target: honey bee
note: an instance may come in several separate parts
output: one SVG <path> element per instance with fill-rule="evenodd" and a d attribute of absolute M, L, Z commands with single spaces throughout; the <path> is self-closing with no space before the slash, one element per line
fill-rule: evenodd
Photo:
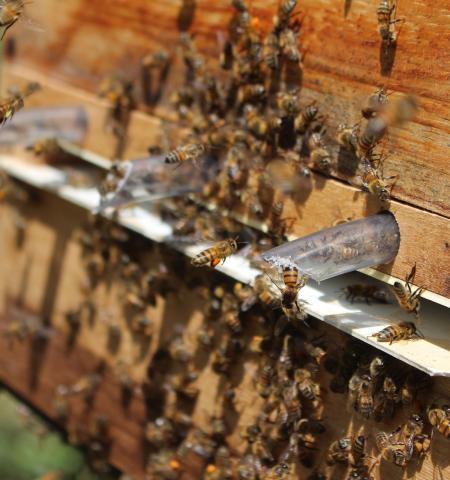
<path fill-rule="evenodd" d="M 222 264 L 225 260 L 225 259 L 233 254 L 237 251 L 237 238 L 233 239 L 228 239 L 217 243 L 213 246 L 203 251 L 198 254 L 191 260 L 191 264 L 197 267 L 204 266 L 209 264 L 214 269 L 222 260 Z"/>
<path fill-rule="evenodd" d="M 145 437 L 148 442 L 154 447 L 160 449 L 168 445 L 174 440 L 175 436 L 175 432 L 174 427 L 170 420 L 164 417 L 160 417 L 152 422 L 148 422 L 145 428 Z"/>
<path fill-rule="evenodd" d="M 14 25 L 20 18 L 24 11 L 26 1 L 22 0 L 2 0 L 0 4 L 0 28 L 4 29 L 0 39 L 2 41 L 8 29 Z"/>
<path fill-rule="evenodd" d="M 372 152 L 374 148 L 386 133 L 388 125 L 386 119 L 380 116 L 377 116 L 369 119 L 366 126 L 362 132 L 357 135 L 356 148 L 356 153 L 359 159 L 366 159 L 371 160 Z"/>
<path fill-rule="evenodd" d="M 180 476 L 182 472 L 182 465 L 174 456 L 172 452 L 168 450 L 162 450 L 150 455 L 146 467 L 146 472 L 150 479 L 154 479 L 177 480 Z"/>
<path fill-rule="evenodd" d="M 352 401 L 354 409 L 359 413 L 366 418 L 370 418 L 373 413 L 374 402 L 373 395 L 373 382 L 371 377 L 366 374 L 361 375 L 356 371 L 355 374 L 350 378 L 348 388 L 349 388 L 350 400 Z"/>
<path fill-rule="evenodd" d="M 289 465 L 285 463 L 280 463 L 271 468 L 266 472 L 262 478 L 266 480 L 283 480 L 288 478 L 290 471 Z"/>
<path fill-rule="evenodd" d="M 40 84 L 36 82 L 31 82 L 23 89 L 14 89 L 10 97 L 2 101 L 0 105 L 0 125 L 2 125 L 6 122 L 12 118 L 15 113 L 24 107 L 24 102 L 25 98 L 37 91 L 41 88 Z"/>
<path fill-rule="evenodd" d="M 170 164 L 177 164 L 179 165 L 187 161 L 191 161 L 194 162 L 200 158 L 201 156 L 205 154 L 207 150 L 207 146 L 204 144 L 188 144 L 183 146 L 169 152 L 165 157 L 165 163 Z"/>
<path fill-rule="evenodd" d="M 369 119 L 375 116 L 384 109 L 388 102 L 388 95 L 383 86 L 381 88 L 376 91 L 371 95 L 367 99 L 365 104 L 361 110 L 362 116 L 367 119 Z"/>
<path fill-rule="evenodd" d="M 308 106 L 295 117 L 294 123 L 295 131 L 300 134 L 304 134 L 309 127 L 312 123 L 314 121 L 318 118 L 319 110 L 317 106 L 313 103 Z"/>
<path fill-rule="evenodd" d="M 266 138 L 279 130 L 282 122 L 281 119 L 275 116 L 271 116 L 261 115 L 256 108 L 252 104 L 247 104 L 244 109 L 244 113 L 246 121 L 247 127 L 254 135 L 260 138 Z"/>
<path fill-rule="evenodd" d="M 278 32 L 288 26 L 290 19 L 295 8 L 298 0 L 282 0 L 279 5 L 277 15 L 274 16 L 273 21 L 274 29 Z"/>
<path fill-rule="evenodd" d="M 435 404 L 431 404 L 427 409 L 427 416 L 430 423 L 433 427 L 447 439 L 450 439 L 450 408 L 447 404 L 441 407 Z"/>
<path fill-rule="evenodd" d="M 395 0 L 391 4 L 391 0 L 380 0 L 377 10 L 377 15 L 379 31 L 382 41 L 382 42 L 390 45 L 395 43 L 397 39 L 397 32 L 391 26 L 395 24 L 398 20 L 392 19 L 393 14 L 395 17 L 396 4 Z"/>
<path fill-rule="evenodd" d="M 372 302 L 381 303 L 388 303 L 388 297 L 386 291 L 382 288 L 376 285 L 362 284 L 353 284 L 355 285 L 350 285 L 344 288 L 343 292 L 348 300 L 353 304 L 356 300 L 361 299 L 365 301 L 369 306 Z"/>
<path fill-rule="evenodd" d="M 416 435 L 415 434 L 413 444 L 414 442 L 414 448 L 413 453 L 418 456 L 421 457 L 428 455 L 430 451 L 431 447 L 431 441 L 432 439 L 430 435 L 421 433 L 421 434 Z"/>
<path fill-rule="evenodd" d="M 352 450 L 352 439 L 347 437 L 335 441 L 331 444 L 328 450 L 326 457 L 326 461 L 328 465 L 332 465 L 336 463 L 347 463 L 349 459 L 350 454 Z"/>
<path fill-rule="evenodd" d="M 257 381 L 256 388 L 261 397 L 268 398 L 270 394 L 272 379 L 275 373 L 274 366 L 270 363 L 265 363 L 260 370 Z"/>
<path fill-rule="evenodd" d="M 420 296 L 424 289 L 423 287 L 418 287 L 413 293 L 411 286 L 411 284 L 414 280 L 416 272 L 416 264 L 412 268 L 410 273 L 406 276 L 405 281 L 405 285 L 398 281 L 395 282 L 393 286 L 393 292 L 399 304 L 402 309 L 409 313 L 414 313 L 418 319 L 419 315 L 420 309 Z"/>
<path fill-rule="evenodd" d="M 283 279 L 285 287 L 280 289 L 281 295 L 281 306 L 284 313 L 290 321 L 299 320 L 305 320 L 306 314 L 301 304 L 297 299 L 298 294 L 301 288 L 302 288 L 306 285 L 307 277 L 301 275 L 295 266 L 288 266 L 283 268 Z"/>
<path fill-rule="evenodd" d="M 279 38 L 279 45 L 281 50 L 287 59 L 292 62 L 297 63 L 301 62 L 301 54 L 298 47 L 298 40 L 296 32 L 290 28 L 286 28 L 281 31 Z"/>
<path fill-rule="evenodd" d="M 380 392 L 375 396 L 374 408 L 375 418 L 380 419 L 386 417 L 390 417 L 394 414 L 395 404 L 399 402 L 400 398 L 397 387 L 392 378 L 386 376 L 384 379 L 382 388 Z"/>
<path fill-rule="evenodd" d="M 390 346 L 394 342 L 402 340 L 408 340 L 415 337 L 424 338 L 422 334 L 418 331 L 414 323 L 410 322 L 401 322 L 400 324 L 394 325 L 389 326 L 374 334 L 372 336 L 377 338 L 377 341 L 382 342 L 389 342 Z"/>
<path fill-rule="evenodd" d="M 304 368 L 297 368 L 294 372 L 294 379 L 296 383 L 298 389 L 301 395 L 307 399 L 313 401 L 319 399 L 321 391 L 320 389 L 320 385 L 312 380 L 312 375 L 310 371 Z"/>
<path fill-rule="evenodd" d="M 278 36 L 274 33 L 269 33 L 266 37 L 264 41 L 263 48 L 263 57 L 266 64 L 270 69 L 275 70 L 279 67 L 279 59 L 280 53 L 279 49 L 280 45 L 279 44 L 279 40 Z"/>
<path fill-rule="evenodd" d="M 68 401 L 69 389 L 66 385 L 61 384 L 57 386 L 56 391 L 53 402 L 53 405 L 56 412 L 56 415 L 59 421 L 64 422 L 67 420 L 70 410 L 70 406 Z"/>
<path fill-rule="evenodd" d="M 245 84 L 239 88 L 238 95 L 237 99 L 239 104 L 242 104 L 248 102 L 253 102 L 261 100 L 266 94 L 266 87 L 262 84 Z"/>
<path fill-rule="evenodd" d="M 352 442 L 350 457 L 350 462 L 352 466 L 359 466 L 362 462 L 365 455 L 365 451 L 366 439 L 364 436 L 360 435 L 355 437 Z"/>
<path fill-rule="evenodd" d="M 363 176 L 363 188 L 373 195 L 377 196 L 381 202 L 385 202 L 389 200 L 390 196 L 390 187 L 386 181 L 396 178 L 396 176 L 392 176 L 387 178 L 383 178 L 381 172 L 374 168 L 367 166 L 365 169 Z"/>
<path fill-rule="evenodd" d="M 339 145 L 350 150 L 354 150 L 356 147 L 357 138 L 355 126 L 351 127 L 344 124 L 340 124 L 337 129 L 336 138 Z"/>
<path fill-rule="evenodd" d="M 255 292 L 260 302 L 264 305 L 271 309 L 277 308 L 280 304 L 280 299 L 277 290 L 274 289 L 274 284 L 270 282 L 267 276 L 262 273 L 255 278 L 254 287 Z"/>
<path fill-rule="evenodd" d="M 280 92 L 277 94 L 276 101 L 277 108 L 279 109 L 282 116 L 285 117 L 291 117 L 299 114 L 300 110 L 298 90 L 293 90 L 286 92 Z"/>
<path fill-rule="evenodd" d="M 380 452 L 383 459 L 398 466 L 405 467 L 412 457 L 414 446 L 413 437 L 410 437 L 405 444 L 405 442 L 392 442 L 392 437 L 384 432 L 378 432 L 376 435 L 376 443 L 377 447 Z"/>
<path fill-rule="evenodd" d="M 376 379 L 384 372 L 385 368 L 385 362 L 384 358 L 380 356 L 375 356 L 371 361 L 369 365 L 369 372 L 370 376 L 374 379 Z"/>
<path fill-rule="evenodd" d="M 230 310 L 223 315 L 222 318 L 223 323 L 228 327 L 233 334 L 238 334 L 242 332 L 242 324 L 237 311 Z"/>
<path fill-rule="evenodd" d="M 70 394 L 75 395 L 79 394 L 83 394 L 84 400 L 88 403 L 90 403 L 94 397 L 102 381 L 102 377 L 99 373 L 95 372 L 94 373 L 88 374 L 81 377 L 75 384 L 71 386 L 70 390 Z"/>
<path fill-rule="evenodd" d="M 317 132 L 312 133 L 308 140 L 308 144 L 310 151 L 310 156 L 311 160 L 315 166 L 321 170 L 327 171 L 330 169 L 332 161 L 330 152 L 326 147 L 323 139 L 321 134 Z"/>
<path fill-rule="evenodd" d="M 319 364 L 323 361 L 322 360 L 326 355 L 326 351 L 320 347 L 313 344 L 309 342 L 304 342 L 304 345 L 306 353 L 311 357 Z"/>

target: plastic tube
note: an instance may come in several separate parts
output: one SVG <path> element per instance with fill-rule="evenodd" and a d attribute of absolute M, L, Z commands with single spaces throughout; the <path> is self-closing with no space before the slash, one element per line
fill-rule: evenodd
<path fill-rule="evenodd" d="M 263 259 L 276 266 L 282 266 L 295 265 L 301 272 L 317 281 L 322 281 L 349 272 L 363 268 L 387 263 L 393 260 L 398 252 L 400 241 L 399 227 L 392 213 L 386 212 L 338 225 L 281 245 L 263 253 Z"/>
<path fill-rule="evenodd" d="M 86 133 L 88 124 L 87 114 L 85 108 L 81 106 L 59 106 L 55 107 L 49 107 L 27 108 L 18 112 L 14 116 L 11 121 L 4 125 L 0 131 L 0 145 L 29 145 L 37 141 L 49 138 L 62 139 L 75 143 L 82 143 Z"/>
<path fill-rule="evenodd" d="M 165 164 L 165 155 L 156 155 L 148 158 L 118 162 L 114 164 L 100 189 L 101 193 L 100 211 L 110 208 L 119 208 L 139 203 L 159 200 L 165 198 L 201 191 L 204 184 L 218 171 L 215 167 L 213 158 L 207 155 L 195 163 L 187 162 L 177 166 Z"/>

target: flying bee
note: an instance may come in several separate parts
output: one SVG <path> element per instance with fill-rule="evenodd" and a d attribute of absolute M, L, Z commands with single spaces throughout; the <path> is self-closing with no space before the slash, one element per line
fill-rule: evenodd
<path fill-rule="evenodd" d="M 2 0 L 0 6 L 0 28 L 4 29 L 2 34 L 0 38 L 0 42 L 3 39 L 8 29 L 12 27 L 20 18 L 24 12 L 25 4 L 26 2 L 23 0 Z"/>
<path fill-rule="evenodd" d="M 366 165 L 362 178 L 363 182 L 363 188 L 373 195 L 375 195 L 381 202 L 385 202 L 389 200 L 390 196 L 390 189 L 392 186 L 387 183 L 386 180 L 391 180 L 397 177 L 393 176 L 387 178 L 383 178 L 381 172 L 376 169 Z"/>
<path fill-rule="evenodd" d="M 314 120 L 318 119 L 319 110 L 315 103 L 312 103 L 308 106 L 295 117 L 294 124 L 295 131 L 300 134 L 304 134 Z"/>
<path fill-rule="evenodd" d="M 383 87 L 382 87 L 376 91 L 371 95 L 367 99 L 365 104 L 361 110 L 362 116 L 367 119 L 369 119 L 375 116 L 383 110 L 388 103 L 388 95 Z"/>
<path fill-rule="evenodd" d="M 0 104 L 0 125 L 2 125 L 6 122 L 12 118 L 15 113 L 24 107 L 24 102 L 25 98 L 31 95 L 37 91 L 41 88 L 40 84 L 36 82 L 31 82 L 23 89 L 16 88 L 12 89 L 10 97 L 5 100 L 2 100 Z"/>
<path fill-rule="evenodd" d="M 323 138 L 321 134 L 317 132 L 312 133 L 308 140 L 308 145 L 310 152 L 310 158 L 315 167 L 321 170 L 327 171 L 331 168 L 332 160 L 331 155 L 329 151 L 325 146 Z"/>
<path fill-rule="evenodd" d="M 411 339 L 415 337 L 424 338 L 422 334 L 418 331 L 414 323 L 410 322 L 401 322 L 398 324 L 389 326 L 374 334 L 372 336 L 377 338 L 377 342 L 389 342 L 390 346 L 394 342 L 402 340 L 407 340 Z"/>
<path fill-rule="evenodd" d="M 328 450 L 326 457 L 326 461 L 328 465 L 332 465 L 336 463 L 347 463 L 349 459 L 350 454 L 352 450 L 352 439 L 347 437 L 335 441 L 331 444 Z"/>
<path fill-rule="evenodd" d="M 355 126 L 350 127 L 350 126 L 344 124 L 340 124 L 337 129 L 336 139 L 339 145 L 345 148 L 352 150 L 356 148 L 357 137 L 356 133 Z"/>
<path fill-rule="evenodd" d="M 347 286 L 343 289 L 346 299 L 353 303 L 358 300 L 364 300 L 369 306 L 372 302 L 381 303 L 388 303 L 388 297 L 386 291 L 382 288 L 376 285 L 362 284 L 355 284 Z"/>
<path fill-rule="evenodd" d="M 363 131 L 357 135 L 356 148 L 356 153 L 359 159 L 364 159 L 371 160 L 372 152 L 374 148 L 386 133 L 388 126 L 386 119 L 380 116 L 376 116 L 369 119 Z"/>
<path fill-rule="evenodd" d="M 433 427 L 447 439 L 450 439 L 450 407 L 446 405 L 440 407 L 435 404 L 431 404 L 427 409 L 427 416 L 430 423 Z"/>
<path fill-rule="evenodd" d="M 397 33 L 393 27 L 398 20 L 391 18 L 395 15 L 396 5 L 396 1 L 394 0 L 391 4 L 391 0 L 380 0 L 377 10 L 377 15 L 379 32 L 383 43 L 390 45 L 396 43 L 397 37 Z"/>
<path fill-rule="evenodd" d="M 375 438 L 377 447 L 380 452 L 383 459 L 398 466 L 405 467 L 412 457 L 414 446 L 413 441 L 413 437 L 409 438 L 406 443 L 402 442 L 391 442 L 392 437 L 384 432 L 378 432 Z"/>
<path fill-rule="evenodd" d="M 294 63 L 298 63 L 302 60 L 302 56 L 298 47 L 298 38 L 296 32 L 290 28 L 285 28 L 280 34 L 279 45 L 285 57 L 290 61 Z"/>
<path fill-rule="evenodd" d="M 204 144 L 187 144 L 169 152 L 165 157 L 165 163 L 170 164 L 177 164 L 179 165 L 187 161 L 191 161 L 194 162 L 200 158 L 201 156 L 205 154 L 207 150 L 207 146 Z"/>
<path fill-rule="evenodd" d="M 423 287 L 419 287 L 413 292 L 410 284 L 414 281 L 416 270 L 416 263 L 412 268 L 410 273 L 406 277 L 405 281 L 405 285 L 398 281 L 395 282 L 393 288 L 393 292 L 399 304 L 402 309 L 409 313 L 414 313 L 418 319 L 419 316 L 420 308 L 420 296 L 424 289 Z"/>
<path fill-rule="evenodd" d="M 275 70 L 278 68 L 279 64 L 280 48 L 278 36 L 274 33 L 269 33 L 266 37 L 264 41 L 263 48 L 263 57 L 266 64 L 270 69 Z"/>
<path fill-rule="evenodd" d="M 216 243 L 215 245 L 204 250 L 198 254 L 191 260 L 191 264 L 197 267 L 204 266 L 209 264 L 214 269 L 220 262 L 220 261 L 224 262 L 226 258 L 234 254 L 237 250 L 237 238 L 233 239 L 229 239 Z"/>

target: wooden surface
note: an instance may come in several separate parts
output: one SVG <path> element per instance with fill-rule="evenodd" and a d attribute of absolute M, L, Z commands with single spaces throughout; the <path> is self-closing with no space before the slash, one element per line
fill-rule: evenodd
<path fill-rule="evenodd" d="M 418 266 L 416 279 L 417 285 L 424 285 L 426 289 L 444 296 L 450 296 L 450 257 L 449 253 L 450 231 L 450 222 L 443 216 L 415 208 L 398 201 L 392 201 L 390 209 L 395 214 L 400 227 L 401 237 L 400 251 L 393 263 L 379 269 L 403 280 L 415 262 Z M 285 216 L 295 218 L 292 235 L 302 236 L 330 226 L 336 221 L 348 218 L 356 219 L 371 214 L 377 213 L 381 208 L 380 204 L 367 194 L 339 181 L 316 175 L 308 188 L 293 198 L 285 198 Z M 107 111 L 107 105 L 95 97 L 73 87 L 67 87 L 64 83 L 38 75 L 27 69 L 15 67 L 4 77 L 5 85 L 22 84 L 30 79 L 36 79 L 46 86 L 43 90 L 30 97 L 28 105 L 32 106 L 55 105 L 85 105 L 89 116 L 89 127 L 84 147 L 106 157 L 111 156 L 115 149 L 115 140 L 105 131 L 104 124 Z M 145 155 L 148 145 L 159 141 L 161 127 L 168 131 L 173 128 L 172 136 L 176 139 L 176 129 L 156 117 L 137 112 L 131 116 L 129 139 L 125 152 L 125 158 L 139 158 Z M 418 248 L 426 235 L 426 248 Z M 275 200 L 283 199 L 283 195 L 278 193 Z M 43 161 L 32 157 L 28 157 L 32 161 Z"/>
<path fill-rule="evenodd" d="M 381 85 L 394 92 L 403 92 L 417 96 L 421 106 L 414 122 L 403 128 L 392 128 L 382 147 L 389 156 L 384 168 L 387 176 L 400 174 L 392 192 L 395 198 L 427 210 L 450 217 L 449 192 L 450 188 L 447 153 L 450 124 L 448 112 L 450 85 L 450 54 L 448 49 L 450 8 L 446 0 L 432 2 L 417 0 L 398 2 L 397 18 L 405 20 L 398 24 L 399 36 L 392 69 L 383 75 L 380 65 L 380 43 L 376 16 L 377 0 L 363 1 L 305 0 L 298 4 L 302 19 L 301 44 L 305 52 L 304 67 L 301 77 L 302 100 L 306 105 L 314 98 L 327 116 L 328 133 L 333 136 L 337 125 L 344 122 L 352 124 L 360 120 L 359 110 L 367 95 Z M 226 33 L 232 13 L 229 0 L 220 0 L 212 5 L 207 1 L 160 0 L 152 2 L 136 0 L 131 4 L 123 0 L 99 1 L 93 10 L 88 0 L 71 0 L 62 4 L 56 0 L 43 0 L 29 6 L 28 15 L 43 28 L 43 32 L 32 31 L 24 24 L 10 33 L 14 38 L 17 61 L 45 74 L 96 92 L 102 77 L 115 72 L 122 72 L 130 78 L 138 80 L 140 60 L 145 54 L 165 47 L 175 56 L 180 28 L 195 32 L 199 48 L 215 65 L 219 51 L 217 32 Z M 166 100 L 181 80 L 180 62 L 174 62 L 156 113 L 165 116 L 170 113 Z M 268 29 L 278 1 L 251 1 L 252 14 L 261 18 L 261 30 Z M 345 5 L 350 6 L 347 16 L 343 14 Z"/>
<path fill-rule="evenodd" d="M 226 378 L 212 371 L 211 354 L 200 349 L 194 337 L 203 319 L 204 302 L 199 291 L 183 287 L 187 283 L 193 285 L 221 285 L 226 288 L 230 281 L 219 275 L 187 267 L 179 280 L 180 290 L 164 298 L 159 297 L 155 308 L 149 307 L 148 312 L 154 324 L 153 334 L 147 347 L 135 339 L 129 330 L 121 305 L 124 283 L 113 277 L 112 282 L 102 283 L 90 293 L 97 308 L 93 321 L 84 320 L 73 344 L 69 342 L 69 329 L 64 314 L 78 306 L 83 298 L 84 271 L 77 239 L 80 225 L 85 221 L 85 212 L 49 194 L 39 193 L 30 204 L 9 205 L 4 203 L 0 207 L 0 219 L 3 227 L 0 242 L 3 261 L 0 267 L 0 379 L 51 418 L 55 419 L 56 413 L 53 402 L 56 387 L 62 383 L 71 385 L 104 362 L 106 367 L 99 389 L 90 408 L 78 399 L 70 400 L 71 412 L 66 428 L 80 421 L 85 422 L 96 414 L 106 414 L 109 419 L 113 441 L 110 459 L 115 466 L 143 480 L 146 449 L 143 438 L 146 419 L 154 417 L 156 405 L 145 404 L 143 395 L 137 391 L 126 409 L 123 405 L 120 386 L 115 371 L 118 359 L 126 359 L 130 364 L 130 375 L 138 385 L 145 381 L 156 350 L 168 343 L 181 324 L 184 339 L 194 357 L 193 361 L 200 373 L 196 384 L 201 390 L 193 409 L 193 423 L 209 432 L 211 416 L 215 414 L 223 387 L 229 381 L 236 390 L 235 412 L 228 410 L 226 417 L 230 430 L 227 440 L 234 451 L 242 454 L 244 447 L 240 434 L 243 428 L 253 422 L 261 401 L 255 391 L 254 384 L 258 367 L 258 357 L 246 351 L 242 353 Z M 374 456 L 373 437 L 376 430 L 393 430 L 410 412 L 404 408 L 387 424 L 364 421 L 347 406 L 346 396 L 333 393 L 328 386 L 330 375 L 322 372 L 321 379 L 326 406 L 324 423 L 328 431 L 320 437 L 320 451 L 316 452 L 317 465 L 321 465 L 327 447 L 333 440 L 353 431 L 369 435 L 369 448 Z M 439 470 L 446 479 L 450 473 L 447 442 L 435 434 L 432 453 L 422 464 L 412 463 L 406 471 L 382 463 L 379 478 L 429 480 Z M 3 334 L 12 321 L 20 319 L 22 314 L 48 320 L 52 330 L 46 342 L 27 340 L 11 344 Z M 313 336 L 324 334 L 331 349 L 345 341 L 346 336 L 324 323 L 306 332 Z M 141 261 L 150 267 L 167 257 L 148 241 L 142 242 L 137 235 L 136 241 L 141 242 Z M 450 394 L 449 379 L 435 379 L 420 405 Z M 108 349 L 108 326 L 111 321 L 120 326 L 122 336 L 118 350 Z M 200 478 L 197 468 L 201 463 L 196 456 L 186 461 L 183 479 L 192 480 Z M 19 248 L 16 241 L 15 221 L 19 210 L 26 223 L 24 244 Z M 252 336 L 262 332 L 255 318 L 249 318 L 243 337 L 246 344 Z M 338 466 L 326 469 L 334 480 L 345 479 L 345 469 Z M 292 478 L 303 478 L 312 471 L 301 466 Z M 215 345 L 222 339 L 223 329 L 215 325 Z M 181 266 L 185 261 L 181 258 L 172 260 Z"/>

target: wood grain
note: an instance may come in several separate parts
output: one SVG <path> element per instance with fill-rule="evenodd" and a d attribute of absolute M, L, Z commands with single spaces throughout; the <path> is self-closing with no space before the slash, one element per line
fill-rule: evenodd
<path fill-rule="evenodd" d="M 448 256 L 450 239 L 450 221 L 442 216 L 409 206 L 394 200 L 390 207 L 400 225 L 401 237 L 400 251 L 393 263 L 379 269 L 402 279 L 409 273 L 412 264 L 417 263 L 418 267 L 416 282 L 429 290 L 444 296 L 450 296 L 450 256 Z M 342 182 L 319 175 L 315 175 L 312 181 L 296 195 L 287 197 L 279 192 L 276 196 L 275 200 L 284 200 L 286 204 L 284 215 L 295 219 L 292 235 L 302 236 L 330 226 L 338 220 L 349 218 L 356 219 L 377 212 L 383 207 L 369 195 Z M 104 122 L 108 107 L 97 98 L 74 87 L 67 87 L 64 83 L 38 75 L 27 69 L 17 68 L 5 77 L 6 85 L 16 83 L 21 84 L 31 78 L 39 80 L 46 87 L 29 99 L 29 105 L 85 105 L 89 115 L 89 125 L 88 134 L 84 144 L 85 148 L 101 155 L 111 155 L 116 147 L 116 140 L 104 130 Z M 147 146 L 159 140 L 161 133 L 161 128 L 175 139 L 178 132 L 170 122 L 163 122 L 159 118 L 136 111 L 130 121 L 130 133 L 125 152 L 126 158 L 139 158 L 146 155 Z M 426 248 L 421 247 L 424 238 L 426 238 Z"/>
<path fill-rule="evenodd" d="M 211 416 L 215 414 L 220 392 L 224 382 L 231 381 L 236 390 L 236 412 L 226 411 L 226 417 L 230 430 L 227 439 L 234 452 L 242 454 L 245 445 L 240 436 L 242 429 L 254 421 L 261 402 L 255 391 L 254 384 L 258 361 L 255 355 L 245 351 L 225 378 L 214 372 L 211 366 L 211 354 L 196 350 L 195 335 L 203 318 L 202 310 L 204 302 L 194 290 L 184 288 L 179 293 L 160 300 L 156 309 L 151 310 L 155 328 L 148 354 L 140 357 L 138 347 L 127 329 L 127 322 L 120 307 L 120 284 L 113 280 L 108 292 L 101 286 L 92 293 L 98 312 L 93 323 L 84 322 L 73 346 L 68 345 L 68 328 L 63 314 L 80 303 L 83 296 L 79 286 L 83 271 L 75 232 L 85 216 L 84 212 L 49 194 L 41 194 L 40 200 L 19 208 L 27 220 L 25 242 L 21 248 L 17 248 L 14 224 L 17 207 L 6 204 L 0 205 L 0 216 L 5 227 L 0 237 L 0 248 L 4 254 L 0 269 L 0 379 L 53 420 L 57 418 L 53 403 L 55 389 L 60 384 L 73 384 L 84 374 L 92 372 L 103 361 L 106 366 L 101 384 L 90 409 L 81 400 L 71 400 L 71 412 L 67 427 L 81 421 L 85 422 L 96 414 L 106 414 L 109 418 L 113 440 L 110 458 L 114 465 L 141 480 L 145 478 L 143 469 L 146 456 L 143 438 L 146 419 L 153 414 L 141 395 L 136 394 L 127 408 L 123 407 L 120 387 L 115 372 L 116 360 L 125 359 L 131 363 L 130 374 L 138 384 L 145 379 L 147 368 L 152 365 L 153 352 L 173 336 L 177 324 L 183 326 L 183 338 L 194 354 L 194 361 L 200 373 L 197 383 L 200 393 L 193 410 L 193 421 L 201 428 L 209 432 Z M 376 430 L 391 431 L 410 414 L 408 409 L 402 409 L 389 424 L 363 420 L 348 408 L 345 396 L 331 392 L 328 387 L 330 376 L 324 373 L 321 377 L 326 406 L 324 423 L 328 431 L 320 437 L 320 451 L 316 452 L 317 464 L 335 480 L 345 478 L 345 469 L 339 466 L 325 468 L 322 463 L 327 446 L 336 438 L 356 432 L 369 435 L 369 450 L 374 456 L 373 435 Z M 445 480 L 450 478 L 448 447 L 444 439 L 435 434 L 431 455 L 421 464 L 413 463 L 404 471 L 383 463 L 380 470 L 375 469 L 376 480 L 410 478 L 430 480 L 436 470 L 441 470 Z M 31 315 L 50 321 L 53 331 L 46 342 L 26 341 L 10 343 L 3 334 L 9 323 L 22 315 Z M 107 349 L 107 324 L 102 319 L 102 313 L 109 313 L 121 327 L 123 335 L 119 350 L 113 353 Z M 347 336 L 324 323 L 314 327 L 312 335 L 324 335 L 329 339 L 331 348 L 343 344 Z M 450 395 L 450 379 L 436 379 L 421 403 Z M 185 480 L 200 478 L 198 457 L 185 461 Z M 245 325 L 244 339 L 246 343 L 253 335 L 261 333 L 261 327 L 256 320 Z M 207 274 L 203 281 L 227 287 L 228 280 L 216 274 L 213 281 Z M 292 478 L 304 478 L 312 471 L 302 466 Z M 149 255 L 156 255 L 152 244 L 147 241 Z M 220 340 L 221 330 L 216 330 L 216 342 Z M 190 274 L 187 269 L 182 281 L 187 281 Z"/>
<path fill-rule="evenodd" d="M 431 4 L 425 0 L 398 1 L 397 17 L 403 20 L 398 26 L 399 38 L 391 71 L 385 76 L 380 69 L 380 44 L 376 15 L 377 0 L 363 1 L 304 0 L 299 6 L 302 18 L 301 44 L 306 53 L 301 78 L 304 103 L 316 99 L 327 117 L 328 134 L 333 137 L 337 125 L 343 122 L 356 123 L 360 118 L 360 105 L 376 86 L 383 85 L 392 91 L 416 95 L 421 106 L 415 121 L 403 128 L 392 128 L 382 147 L 389 155 L 384 168 L 387 176 L 400 174 L 392 192 L 395 198 L 445 216 L 450 217 L 449 189 L 450 179 L 447 164 L 448 135 L 450 131 L 448 104 L 450 88 L 450 55 L 448 49 L 450 8 L 445 0 L 436 1 Z M 63 4 L 55 0 L 44 0 L 29 7 L 29 15 L 44 28 L 44 32 L 33 32 L 24 24 L 11 32 L 15 37 L 17 61 L 36 70 L 95 92 L 100 78 L 119 70 L 138 80 L 140 60 L 146 53 L 162 48 L 168 49 L 175 55 L 180 27 L 195 32 L 200 51 L 208 57 L 214 70 L 219 52 L 216 32 L 226 32 L 232 13 L 228 0 L 222 0 L 212 5 L 205 0 L 190 1 L 162 0 L 151 2 L 136 0 L 132 6 L 122 0 L 100 0 L 94 10 L 88 0 L 72 0 Z M 175 62 L 166 82 L 161 103 L 155 112 L 163 117 L 168 115 L 168 97 L 181 80 L 180 62 Z M 255 0 L 251 3 L 251 12 L 260 17 L 261 30 L 268 30 L 278 2 Z M 350 4 L 348 15 L 344 16 L 344 5 Z M 57 16 L 49 15 L 53 11 L 58 12 Z"/>

